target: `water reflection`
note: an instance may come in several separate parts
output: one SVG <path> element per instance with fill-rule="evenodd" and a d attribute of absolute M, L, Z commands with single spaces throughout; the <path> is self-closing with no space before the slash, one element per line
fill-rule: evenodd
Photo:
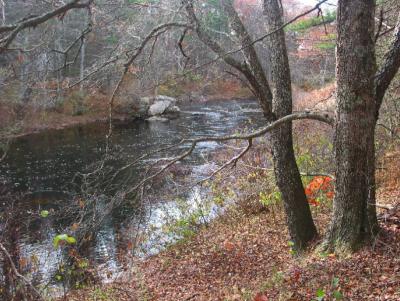
<path fill-rule="evenodd" d="M 106 126 L 102 124 L 91 125 L 56 131 L 50 131 L 18 139 L 12 146 L 9 157 L 0 166 L 0 182 L 10 184 L 15 191 L 30 193 L 28 198 L 21 199 L 17 207 L 27 215 L 21 214 L 23 220 L 31 214 L 35 215 L 43 209 L 56 211 L 60 203 L 71 202 L 71 196 L 63 191 L 70 191 L 71 181 L 77 172 L 84 172 L 93 164 L 99 161 L 104 155 Z M 116 125 L 112 141 L 113 146 L 120 150 L 113 162 L 116 166 L 122 166 L 146 152 L 176 142 L 185 137 L 195 137 L 207 135 L 222 135 L 235 132 L 246 127 L 250 129 L 263 123 L 257 103 L 246 101 L 233 101 L 202 104 L 195 104 L 183 109 L 180 118 L 166 122 L 152 122 L 138 121 L 130 124 Z M 57 268 L 57 264 L 63 257 L 61 250 L 53 248 L 53 239 L 65 225 L 65 221 L 56 220 L 50 217 L 45 219 L 28 219 L 20 224 L 11 233 L 3 233 L 8 239 L 13 241 L 13 258 L 28 258 L 27 269 L 35 265 L 29 277 L 36 283 L 44 284 L 53 283 Z M 122 243 L 131 229 L 129 224 L 121 224 L 121 219 L 116 216 L 111 216 L 103 224 L 94 242 L 88 251 L 88 257 L 104 271 L 102 276 L 106 279 L 111 279 L 120 272 L 125 263 L 120 260 L 120 253 L 127 248 Z M 168 218 L 177 217 L 180 213 L 175 202 L 166 202 L 165 196 L 156 196 L 161 202 L 151 202 L 151 206 L 142 211 L 140 215 L 132 216 L 133 221 L 142 220 L 142 227 L 153 230 L 141 246 L 141 255 L 154 253 L 175 238 L 164 234 L 163 227 Z M 196 178 L 214 166 L 205 160 L 201 153 L 218 149 L 219 145 L 213 142 L 205 142 L 200 144 L 191 157 L 184 162 L 189 169 L 189 173 Z M 187 196 L 190 200 L 188 211 L 195 211 L 201 206 L 202 192 L 197 189 Z M 218 212 L 217 207 L 209 209 L 208 220 Z M 135 180 L 137 168 L 129 171 L 131 179 Z M 5 210 L 9 204 L 3 204 L 1 209 Z"/>

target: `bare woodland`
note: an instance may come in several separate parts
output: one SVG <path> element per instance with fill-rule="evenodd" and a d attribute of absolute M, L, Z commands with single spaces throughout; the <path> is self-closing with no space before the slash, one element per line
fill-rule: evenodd
<path fill-rule="evenodd" d="M 23 136 L 39 129 L 42 121 L 44 130 L 101 120 L 106 125 L 104 135 L 105 146 L 97 162 L 84 172 L 77 172 L 73 179 L 77 184 L 71 201 L 56 212 L 40 211 L 39 218 L 55 215 L 71 231 L 55 241 L 64 240 L 69 258 L 66 263 L 79 269 L 79 280 L 89 285 L 99 282 L 95 271 L 86 267 L 86 252 L 108 218 L 129 208 L 145 212 L 145 200 L 156 198 L 156 192 L 166 195 L 190 191 L 194 187 L 208 187 L 215 199 L 231 189 L 234 195 L 245 195 L 246 208 L 258 208 L 253 199 L 264 199 L 263 210 L 268 227 L 271 218 L 282 213 L 282 227 L 293 257 L 311 258 L 313 253 L 334 254 L 329 258 L 358 258 L 358 252 L 367 252 L 366 263 L 383 235 L 395 244 L 399 229 L 399 194 L 392 197 L 389 205 L 381 200 L 382 192 L 396 163 L 384 163 L 389 153 L 398 154 L 399 131 L 400 3 L 395 0 L 316 1 L 315 5 L 307 6 L 295 1 L 233 1 L 229 0 L 117 1 L 88 0 L 58 1 L 1 1 L 0 54 L 1 109 L 0 116 L 0 165 L 13 153 L 13 143 Z M 119 166 L 112 166 L 119 154 L 114 142 L 117 122 L 132 122 L 150 117 L 142 113 L 144 101 L 172 101 L 162 95 L 178 99 L 177 104 L 189 107 L 198 100 L 207 109 L 207 97 L 218 99 L 224 93 L 235 99 L 240 94 L 256 102 L 260 113 L 257 127 L 236 129 L 235 133 L 184 137 L 166 145 L 149 148 L 142 154 L 133 154 Z M 24 218 L 17 205 L 23 191 L 15 193 L 0 183 L 2 198 L 0 251 L 3 264 L 0 295 L 7 300 L 47 300 L 42 290 L 23 271 L 18 248 L 12 241 L 18 220 Z M 216 154 L 207 154 L 208 163 L 217 164 L 205 177 L 193 180 L 180 169 L 204 144 L 213 142 L 225 147 Z M 143 274 L 153 295 L 137 300 L 214 300 L 200 289 L 188 295 L 161 294 L 153 283 L 168 276 L 149 274 L 145 265 Z M 331 286 L 311 298 L 295 293 L 283 300 L 347 300 L 333 275 Z M 275 300 L 266 288 L 243 297 L 222 298 L 218 292 L 216 300 Z M 375 298 L 357 292 L 351 300 L 395 300 L 400 297 L 398 290 Z M 198 219 L 207 224 L 194 239 L 193 250 L 201 249 L 199 241 L 214 224 L 201 214 Z M 225 239 L 222 247 L 233 258 L 239 254 L 241 243 Z M 329 142 L 328 156 L 314 144 L 316 139 Z M 305 171 L 304 152 L 312 154 L 307 160 L 320 162 Z M 260 225 L 253 231 L 268 243 L 270 239 Z M 133 279 L 136 297 L 142 289 L 137 272 Z M 183 251 L 182 260 L 174 258 L 172 266 L 178 266 L 192 256 Z M 156 267 L 162 260 L 157 257 L 143 261 L 150 267 Z M 324 208 L 313 194 L 322 193 L 329 204 Z M 302 289 L 297 274 L 290 282 L 299 293 Z M 133 256 L 127 263 L 131 274 L 138 259 Z M 249 259 L 246 263 L 240 273 L 246 274 L 253 265 Z M 259 175 L 242 182 L 241 173 Z M 161 181 L 180 189 L 158 188 Z M 392 274 L 398 274 L 389 286 L 399 285 L 398 268 Z M 145 166 L 135 176 L 128 171 Z M 234 220 L 251 219 L 240 213 Z M 143 221 L 135 221 L 135 234 Z M 303 101 L 300 95 L 308 97 L 310 105 Z M 132 250 L 136 243 L 128 242 Z M 257 246 L 263 243 L 258 236 Z"/>

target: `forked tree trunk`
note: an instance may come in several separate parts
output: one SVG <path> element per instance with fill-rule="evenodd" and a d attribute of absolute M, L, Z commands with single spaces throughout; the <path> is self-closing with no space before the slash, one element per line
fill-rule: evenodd
<path fill-rule="evenodd" d="M 380 69 L 375 76 L 375 86 L 376 90 L 375 101 L 375 122 L 374 127 L 375 129 L 378 120 L 380 107 L 381 107 L 385 94 L 392 81 L 400 68 L 400 13 L 399 13 L 396 25 L 393 32 L 393 38 L 389 48 L 384 57 L 383 63 Z M 378 232 L 379 228 L 376 211 L 375 174 L 375 144 L 370 142 L 370 149 L 368 153 L 369 157 L 369 183 L 370 191 L 368 199 L 368 219 L 369 225 L 365 228 L 370 229 L 373 235 Z"/>
<path fill-rule="evenodd" d="M 211 37 L 196 16 L 192 0 L 183 0 L 188 15 L 200 40 L 212 50 L 223 58 L 226 63 L 240 72 L 247 80 L 253 92 L 258 99 L 268 122 L 271 122 L 292 112 L 292 102 L 290 74 L 286 48 L 284 30 L 279 30 L 270 38 L 269 45 L 272 53 L 271 60 L 272 79 L 269 83 L 258 57 L 250 36 L 233 6 L 232 0 L 221 0 L 225 11 L 229 17 L 232 28 L 236 33 L 241 43 L 244 61 L 226 51 L 216 40 Z M 291 124 L 286 124 L 272 134 L 272 146 L 274 153 L 273 159 L 276 170 L 276 181 L 281 192 L 287 216 L 289 232 L 295 248 L 299 250 L 304 248 L 309 241 L 315 237 L 317 233 L 312 218 L 310 210 L 304 191 L 293 151 L 292 132 Z M 277 0 L 270 0 L 265 2 L 268 27 L 272 30 L 282 27 L 282 13 Z M 274 89 L 272 93 L 270 86 Z"/>
<path fill-rule="evenodd" d="M 300 173 L 297 165 L 293 148 L 292 129 L 292 122 L 283 125 L 271 133 L 275 178 L 276 176 L 276 182 L 281 192 L 287 218 L 288 229 L 295 246 L 299 249 L 303 249 L 309 241 L 316 237 L 317 231 L 313 221 L 310 209 L 303 186 Z M 292 101 L 290 69 L 288 60 L 284 30 L 282 29 L 267 38 L 267 42 L 269 51 L 269 59 L 268 64 L 271 74 L 271 87 L 273 95 L 272 108 L 274 114 L 276 118 L 281 118 L 292 113 Z M 281 9 L 277 0 L 264 0 L 264 13 L 266 17 L 267 32 L 272 32 L 282 27 L 283 23 Z"/>
<path fill-rule="evenodd" d="M 370 238 L 375 229 L 375 221 L 369 217 L 368 212 L 373 211 L 368 205 L 368 200 L 374 198 L 375 191 L 374 174 L 375 170 L 374 161 L 375 95 L 374 77 L 376 69 L 374 46 L 374 20 L 375 0 L 339 0 L 337 23 L 338 24 L 337 59 L 337 115 L 335 137 L 336 179 L 335 196 L 333 210 L 333 216 L 327 236 L 327 244 L 330 249 L 341 250 L 355 250 L 364 239 Z"/>

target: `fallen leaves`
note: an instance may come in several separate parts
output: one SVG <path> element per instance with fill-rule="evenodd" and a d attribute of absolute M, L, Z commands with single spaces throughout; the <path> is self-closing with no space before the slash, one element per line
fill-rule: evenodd
<path fill-rule="evenodd" d="M 277 209 L 274 219 L 268 211 L 250 215 L 237 215 L 230 218 L 217 219 L 208 227 L 203 229 L 195 236 L 184 243 L 172 246 L 163 252 L 139 262 L 135 279 L 128 279 L 124 282 L 112 284 L 115 295 L 114 300 L 147 300 L 180 301 L 188 300 L 197 301 L 250 301 L 286 300 L 301 301 L 315 300 L 323 295 L 330 300 L 343 295 L 344 300 L 362 301 L 367 300 L 400 300 L 400 206 L 398 211 L 392 212 L 381 219 L 381 232 L 371 246 L 363 248 L 356 253 L 344 258 L 334 254 L 320 254 L 313 247 L 310 252 L 299 257 L 291 257 L 283 212 Z M 316 222 L 321 232 L 328 223 L 330 214 L 329 208 L 323 204 L 314 212 Z M 399 191 L 390 191 L 390 198 L 385 198 L 387 204 L 399 199 Z M 322 186 L 329 181 L 317 181 Z M 125 296 L 120 293 L 125 290 L 130 290 Z M 81 297 L 75 300 L 92 300 Z M 378 199 L 382 202 L 382 193 Z"/>
<path fill-rule="evenodd" d="M 253 301 L 267 301 L 269 300 L 267 296 L 263 293 L 258 293 L 255 297 Z"/>

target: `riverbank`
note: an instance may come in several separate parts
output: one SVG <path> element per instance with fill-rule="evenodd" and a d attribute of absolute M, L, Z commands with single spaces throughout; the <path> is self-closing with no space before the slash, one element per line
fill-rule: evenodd
<path fill-rule="evenodd" d="M 198 300 L 264 301 L 272 300 L 400 300 L 400 206 L 399 163 L 390 152 L 385 158 L 385 173 L 378 173 L 378 181 L 380 185 L 378 192 L 381 232 L 372 245 L 347 256 L 341 256 L 319 252 L 317 247 L 321 240 L 315 241 L 306 254 L 294 254 L 291 249 L 281 205 L 267 207 L 257 211 L 249 212 L 237 207 L 233 207 L 209 225 L 202 228 L 197 234 L 174 245 L 159 254 L 137 263 L 135 268 L 127 267 L 132 277 L 123 278 L 113 283 L 94 289 L 87 289 L 71 292 L 67 300 L 151 300 Z M 327 202 L 311 208 L 322 238 L 327 227 L 332 204 Z"/>
<path fill-rule="evenodd" d="M 344 258 L 331 254 L 316 253 L 315 246 L 304 256 L 292 257 L 282 214 L 275 215 L 275 220 L 266 212 L 233 220 L 217 221 L 208 228 L 201 231 L 193 239 L 182 244 L 175 245 L 168 250 L 141 263 L 133 281 L 122 281 L 94 290 L 85 290 L 72 293 L 67 300 L 96 300 L 101 295 L 105 296 L 103 300 L 233 300 L 259 301 L 272 300 L 314 300 L 323 293 L 333 299 L 333 293 L 337 291 L 347 300 L 398 300 L 400 296 L 398 289 L 400 282 L 400 244 L 400 232 L 394 218 L 381 223 L 382 231 L 373 247 L 365 248 L 354 254 Z M 318 219 L 319 223 L 326 221 L 327 215 L 321 215 Z"/>
<path fill-rule="evenodd" d="M 103 123 L 109 121 L 109 106 L 110 96 L 102 93 L 98 91 L 95 93 L 72 91 L 65 97 L 63 102 L 54 107 L 50 108 L 37 107 L 29 103 L 22 105 L 9 100 L 5 101 L 0 101 L 0 138 L 15 138 L 49 130 L 57 130 L 99 122 Z M 182 86 L 178 94 L 174 91 L 174 87 L 164 87 L 155 92 L 161 94 L 172 95 L 178 100 L 178 104 L 196 103 L 200 102 L 204 103 L 212 101 L 226 101 L 236 99 L 248 99 L 252 98 L 250 91 L 245 88 L 238 82 L 229 80 L 219 80 L 211 83 L 207 83 L 198 84 L 188 83 Z M 134 119 L 127 114 L 121 114 L 114 111 L 113 118 L 116 122 L 128 122 Z M 128 93 L 128 96 L 118 97 L 115 101 L 117 106 L 119 101 L 125 102 L 130 101 L 128 97 L 138 97 Z"/>
<path fill-rule="evenodd" d="M 55 109 L 36 109 L 30 106 L 22 107 L 8 102 L 0 101 L 0 138 L 16 138 L 32 134 L 44 132 L 50 130 L 58 130 L 95 123 L 105 123 L 109 121 L 109 96 L 101 93 L 85 96 L 83 100 L 81 96 L 72 93 L 71 98 L 66 100 L 63 105 Z M 178 106 L 182 105 L 220 101 L 225 101 L 247 99 L 253 99 L 251 92 L 235 81 L 220 81 L 209 84 L 198 91 L 200 89 L 192 84 L 182 87 L 181 95 L 176 96 L 178 101 Z M 293 87 L 293 93 L 295 110 L 302 110 L 313 107 L 317 109 L 326 109 L 326 104 L 332 108 L 330 95 L 334 92 L 334 84 L 329 84 L 322 88 L 310 91 L 306 91 L 296 86 Z M 120 114 L 114 111 L 113 116 L 113 120 L 117 122 L 128 122 L 134 120 L 126 114 Z M 163 89 L 159 91 L 168 95 L 172 93 L 172 89 Z M 317 99 L 323 99 L 321 103 L 316 102 Z"/>

